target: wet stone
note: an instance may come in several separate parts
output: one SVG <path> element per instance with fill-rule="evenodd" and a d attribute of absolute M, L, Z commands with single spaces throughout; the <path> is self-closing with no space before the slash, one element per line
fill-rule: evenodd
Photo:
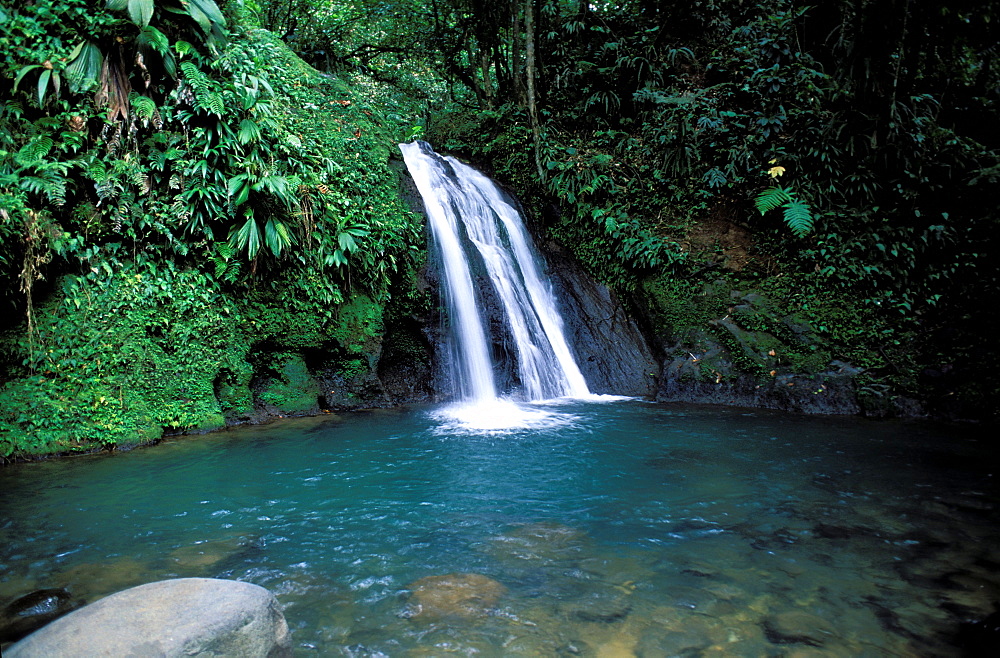
<path fill-rule="evenodd" d="M 765 619 L 764 624 L 765 632 L 769 640 L 777 644 L 787 644 L 800 643 L 815 646 L 822 646 L 829 640 L 836 636 L 834 627 L 824 619 L 816 615 L 802 611 L 788 611 L 771 615 Z"/>
<path fill-rule="evenodd" d="M 624 620 L 631 610 L 631 600 L 627 593 L 616 587 L 602 587 L 600 588 L 592 588 L 581 596 L 565 603 L 562 608 L 568 616 L 584 622 L 613 623 Z"/>
<path fill-rule="evenodd" d="M 501 583 L 480 574 L 452 574 L 425 577 L 411 584 L 408 588 L 411 592 L 410 603 L 402 615 L 412 619 L 434 619 L 448 617 L 473 618 L 487 616 L 508 590 Z"/>
<path fill-rule="evenodd" d="M 842 526 L 830 524 L 821 524 L 815 526 L 813 530 L 814 534 L 818 537 L 826 539 L 843 540 L 851 539 L 857 535 L 866 533 L 867 529 Z"/>
<path fill-rule="evenodd" d="M 196 572 L 205 572 L 221 566 L 246 553 L 260 551 L 259 544 L 252 540 L 244 537 L 231 537 L 221 540 L 205 541 L 186 546 L 179 547 L 171 552 L 168 559 L 179 568 L 185 571 Z"/>
<path fill-rule="evenodd" d="M 77 601 L 64 589 L 53 588 L 35 591 L 21 597 L 6 606 L 0 613 L 0 642 L 15 641 L 26 636 L 39 628 L 77 608 L 81 603 Z"/>
<path fill-rule="evenodd" d="M 673 656 L 696 655 L 711 644 L 711 640 L 697 631 L 685 630 L 674 632 L 655 631 L 644 635 L 636 648 L 635 655 L 639 658 L 653 658 L 665 656 Z"/>

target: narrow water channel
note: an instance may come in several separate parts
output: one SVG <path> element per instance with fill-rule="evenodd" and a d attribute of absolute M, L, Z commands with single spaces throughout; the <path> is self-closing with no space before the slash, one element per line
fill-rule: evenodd
<path fill-rule="evenodd" d="M 250 581 L 273 590 L 283 607 L 300 655 L 654 656 L 685 655 L 959 655 L 975 627 L 966 623 L 989 615 L 1000 598 L 1000 544 L 998 464 L 985 430 L 857 419 L 800 417 L 771 412 L 618 401 L 540 405 L 538 426 L 506 431 L 459 431 L 425 408 L 298 419 L 199 437 L 179 438 L 129 453 L 16 465 L 0 470 L 0 606 L 30 591 L 61 586 L 82 602 L 140 583 L 171 577 L 206 576 Z"/>

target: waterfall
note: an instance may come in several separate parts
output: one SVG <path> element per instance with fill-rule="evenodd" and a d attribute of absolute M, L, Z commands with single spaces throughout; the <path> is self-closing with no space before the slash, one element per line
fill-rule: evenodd
<path fill-rule="evenodd" d="M 473 267 L 481 267 L 488 275 L 495 297 L 499 300 L 514 348 L 521 396 L 529 402 L 564 397 L 589 397 L 588 386 L 573 357 L 563 331 L 563 324 L 550 284 L 542 277 L 540 261 L 520 214 L 494 182 L 476 170 L 450 157 L 438 155 L 424 142 L 400 144 L 404 159 L 424 202 L 431 234 L 442 260 L 444 301 L 449 323 L 450 373 L 461 402 L 475 404 L 493 402 L 500 398 L 492 355 L 492 341 L 481 313 L 482 282 L 474 282 Z"/>

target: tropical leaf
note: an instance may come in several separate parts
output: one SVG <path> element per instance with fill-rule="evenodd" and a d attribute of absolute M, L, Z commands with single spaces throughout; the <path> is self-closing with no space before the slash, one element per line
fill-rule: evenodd
<path fill-rule="evenodd" d="M 797 237 L 803 237 L 812 231 L 814 222 L 811 207 L 807 204 L 794 198 L 785 204 L 783 214 L 785 223 Z"/>
<path fill-rule="evenodd" d="M 161 31 L 154 27 L 150 26 L 146 26 L 140 32 L 137 39 L 137 44 L 144 53 L 148 53 L 149 51 L 153 51 L 163 55 L 170 52 L 169 39 Z"/>
<path fill-rule="evenodd" d="M 217 4 L 214 0 L 189 0 L 189 7 L 197 7 L 209 20 L 222 26 L 226 26 L 226 20 L 222 12 Z"/>
<path fill-rule="evenodd" d="M 251 119 L 248 118 L 241 121 L 238 136 L 239 141 L 244 144 L 248 144 L 261 140 L 261 133 L 257 124 Z"/>
<path fill-rule="evenodd" d="M 248 213 L 247 221 L 236 231 L 229 237 L 229 242 L 236 251 L 245 251 L 250 259 L 254 258 L 261 247 L 261 236 L 259 228 L 252 213 Z"/>
<path fill-rule="evenodd" d="M 148 26 L 153 14 L 155 6 L 154 0 L 127 0 L 127 6 L 130 18 L 139 28 L 144 28 Z"/>
<path fill-rule="evenodd" d="M 52 77 L 53 71 L 50 69 L 45 69 L 39 78 L 38 85 L 38 103 L 40 108 L 44 103 L 45 93 L 48 87 L 49 82 Z"/>
<path fill-rule="evenodd" d="M 106 0 L 105 8 L 114 11 L 121 11 L 127 9 L 128 5 L 128 0 Z"/>
<path fill-rule="evenodd" d="M 793 200 L 793 196 L 788 189 L 778 187 L 774 187 L 764 191 L 755 200 L 755 205 L 759 212 L 763 214 L 780 207 Z"/>
<path fill-rule="evenodd" d="M 175 78 L 176 76 L 176 61 L 171 51 L 168 37 L 155 27 L 147 26 L 141 30 L 137 39 L 137 44 L 140 52 L 147 57 L 153 52 L 157 53 L 163 64 L 165 70 L 168 75 Z"/>
<path fill-rule="evenodd" d="M 289 248 L 294 242 L 293 237 L 283 222 L 270 218 L 265 225 L 265 242 L 270 250 L 276 257 L 280 256 L 283 250 Z"/>
<path fill-rule="evenodd" d="M 211 92 L 206 94 L 204 99 L 206 107 L 210 112 L 221 118 L 225 113 L 225 101 L 221 94 L 215 92 Z"/>
<path fill-rule="evenodd" d="M 349 232 L 345 231 L 338 234 L 338 243 L 341 250 L 345 253 L 349 253 L 357 249 L 357 244 L 352 235 Z"/>
<path fill-rule="evenodd" d="M 103 60 L 103 56 L 97 45 L 93 41 L 81 42 L 73 52 L 70 63 L 66 67 L 64 71 L 68 81 L 70 93 L 84 93 L 98 84 Z"/>
<path fill-rule="evenodd" d="M 17 88 L 21 81 L 25 76 L 28 73 L 35 69 L 42 68 L 41 65 L 31 65 L 25 66 L 21 68 L 18 74 L 15 78 L 13 88 Z"/>
<path fill-rule="evenodd" d="M 54 141 L 49 136 L 43 136 L 35 139 L 21 148 L 15 156 L 15 162 L 23 167 L 37 166 L 43 158 L 47 155 L 54 145 Z"/>
<path fill-rule="evenodd" d="M 246 202 L 248 198 L 250 190 L 250 186 L 247 181 L 247 176 L 244 174 L 239 174 L 228 181 L 228 188 L 229 194 L 232 199 L 233 206 L 239 206 Z"/>
<path fill-rule="evenodd" d="M 156 105 L 152 98 L 142 95 L 133 93 L 131 96 L 131 107 L 135 110 L 136 116 L 144 121 L 148 121 L 152 119 L 156 111 Z"/>
<path fill-rule="evenodd" d="M 716 167 L 706 172 L 703 178 L 710 188 L 720 187 L 726 183 L 727 179 L 724 173 Z"/>

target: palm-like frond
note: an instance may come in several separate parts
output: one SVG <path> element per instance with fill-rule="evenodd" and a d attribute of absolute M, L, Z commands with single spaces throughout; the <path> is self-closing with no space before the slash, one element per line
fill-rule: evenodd
<path fill-rule="evenodd" d="M 811 207 L 807 204 L 797 199 L 794 199 L 785 204 L 783 214 L 785 223 L 794 234 L 798 237 L 803 237 L 809 234 L 813 228 L 813 216 Z"/>
<path fill-rule="evenodd" d="M 793 197 L 789 190 L 779 187 L 775 187 L 764 191 L 755 199 L 755 206 L 761 214 L 765 213 L 780 207 L 793 200 Z"/>

